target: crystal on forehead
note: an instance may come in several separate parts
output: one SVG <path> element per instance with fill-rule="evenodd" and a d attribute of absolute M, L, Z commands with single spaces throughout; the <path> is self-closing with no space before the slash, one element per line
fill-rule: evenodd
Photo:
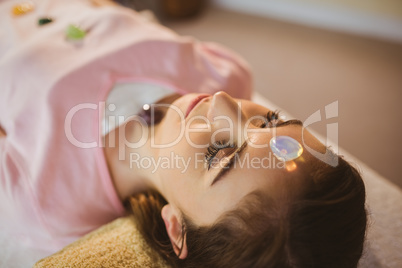
<path fill-rule="evenodd" d="M 282 161 L 288 161 L 293 160 L 297 158 L 303 153 L 303 149 L 300 143 L 294 139 L 288 136 L 275 136 L 277 137 L 273 137 L 270 141 L 270 147 L 272 151 L 277 158 Z"/>

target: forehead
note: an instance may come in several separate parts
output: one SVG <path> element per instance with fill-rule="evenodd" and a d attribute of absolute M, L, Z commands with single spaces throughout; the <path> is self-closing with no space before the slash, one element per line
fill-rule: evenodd
<path fill-rule="evenodd" d="M 319 153 L 326 153 L 326 146 L 322 143 L 304 127 L 297 125 L 287 125 L 282 127 L 268 128 L 248 131 L 247 137 L 248 137 L 250 147 L 259 148 L 264 145 L 267 147 L 267 152 L 263 152 L 257 150 L 260 154 L 263 153 L 271 152 L 271 149 L 269 147 L 270 140 L 274 137 L 279 136 L 288 136 L 294 139 L 300 143 L 303 148 L 303 155 L 305 158 L 308 154 L 309 150 L 313 150 Z"/>

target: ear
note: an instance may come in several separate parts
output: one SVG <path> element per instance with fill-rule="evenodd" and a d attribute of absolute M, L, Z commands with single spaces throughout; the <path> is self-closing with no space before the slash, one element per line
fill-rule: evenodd
<path fill-rule="evenodd" d="M 182 226 L 180 214 L 179 210 L 174 207 L 169 203 L 162 208 L 161 215 L 164 221 L 166 229 L 174 250 L 177 256 L 181 259 L 186 259 L 188 252 L 186 242 L 186 236 L 182 237 Z"/>

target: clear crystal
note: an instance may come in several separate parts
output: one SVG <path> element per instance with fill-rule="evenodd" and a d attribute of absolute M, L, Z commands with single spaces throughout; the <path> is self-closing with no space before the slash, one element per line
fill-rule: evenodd
<path fill-rule="evenodd" d="M 275 136 L 277 137 L 273 137 L 270 141 L 270 146 L 272 151 L 277 158 L 282 161 L 288 161 L 293 160 L 297 158 L 303 153 L 303 149 L 300 143 L 296 140 L 288 136 Z"/>

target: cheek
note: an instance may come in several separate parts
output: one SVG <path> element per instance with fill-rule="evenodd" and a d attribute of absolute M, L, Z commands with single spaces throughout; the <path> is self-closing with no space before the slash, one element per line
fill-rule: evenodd
<path fill-rule="evenodd" d="M 163 123 L 157 133 L 158 138 L 157 138 L 159 146 L 160 145 L 164 147 L 160 151 L 161 156 L 174 155 L 180 163 L 185 162 L 188 166 L 189 170 L 200 168 L 199 165 L 204 162 L 206 151 L 210 144 L 211 132 L 205 124 L 195 124 L 187 125 L 184 123 L 174 123 L 168 119 L 161 123 Z"/>
<path fill-rule="evenodd" d="M 158 159 L 161 159 L 161 163 L 165 163 L 164 165 L 160 164 L 160 171 L 164 177 L 167 176 L 175 185 L 175 187 L 184 188 L 190 188 L 199 181 L 199 178 L 203 175 L 205 162 L 205 149 L 194 148 L 188 144 L 187 140 L 183 137 L 168 147 L 159 149 Z"/>
<path fill-rule="evenodd" d="M 160 166 L 158 172 L 163 180 L 165 186 L 169 192 L 167 197 L 170 202 L 177 203 L 178 207 L 185 209 L 189 206 L 197 204 L 203 189 L 205 172 L 205 155 L 202 149 L 193 149 L 183 138 L 180 142 L 169 148 L 164 148 L 159 150 L 159 159 L 163 159 L 166 160 L 166 166 Z"/>
<path fill-rule="evenodd" d="M 165 186 L 165 192 L 168 202 L 173 204 L 181 210 L 187 215 L 194 216 L 192 212 L 199 210 L 202 203 L 202 196 L 203 192 L 202 183 L 202 178 L 196 172 L 192 172 L 188 170 L 183 173 L 181 168 L 176 169 L 171 169 L 163 171 L 163 178 Z"/>
<path fill-rule="evenodd" d="M 165 147 L 174 146 L 180 139 L 183 134 L 182 134 L 184 127 L 184 123 L 181 122 L 180 118 L 177 113 L 175 111 L 171 112 L 168 112 L 160 123 L 158 127 L 156 136 L 159 143 L 159 144 L 164 146 Z"/>
<path fill-rule="evenodd" d="M 208 148 L 210 139 L 212 132 L 211 127 L 203 121 L 198 121 L 186 122 L 182 116 L 176 111 L 172 111 L 167 113 L 163 120 L 160 123 L 157 130 L 156 138 L 159 144 L 168 147 L 181 147 L 183 148 L 188 147 L 197 149 L 204 148 Z"/>

